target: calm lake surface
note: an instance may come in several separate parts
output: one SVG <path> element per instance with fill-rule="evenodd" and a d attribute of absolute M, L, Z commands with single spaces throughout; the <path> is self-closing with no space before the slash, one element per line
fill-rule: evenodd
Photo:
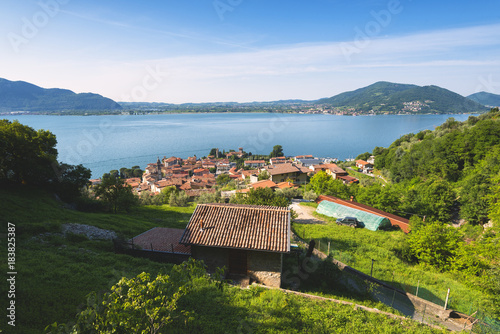
<path fill-rule="evenodd" d="M 467 120 L 468 115 L 349 116 L 290 114 L 227 113 L 216 114 L 191 114 L 116 116 L 34 116 L 28 115 L 0 116 L 1 119 L 18 120 L 23 124 L 39 129 L 49 130 L 57 136 L 58 143 L 59 161 L 71 164 L 82 164 L 93 171 L 92 177 L 98 177 L 111 170 L 138 165 L 145 169 L 147 163 L 156 162 L 157 157 L 176 156 L 183 158 L 195 155 L 199 157 L 208 155 L 211 148 L 218 147 L 221 151 L 243 147 L 245 151 L 257 154 L 270 154 L 274 145 L 282 145 L 286 156 L 309 154 L 320 157 L 328 157 L 341 159 L 354 158 L 360 153 L 372 151 L 375 146 L 387 147 L 402 135 L 428 129 L 433 129 L 451 117 L 459 121 Z"/>

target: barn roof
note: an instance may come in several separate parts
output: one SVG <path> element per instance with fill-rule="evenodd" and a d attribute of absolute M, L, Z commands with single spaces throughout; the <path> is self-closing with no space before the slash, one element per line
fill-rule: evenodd
<path fill-rule="evenodd" d="M 290 209 L 281 207 L 225 204 L 198 204 L 190 220 L 180 241 L 181 244 L 217 247 L 266 251 L 283 253 L 290 251 Z"/>

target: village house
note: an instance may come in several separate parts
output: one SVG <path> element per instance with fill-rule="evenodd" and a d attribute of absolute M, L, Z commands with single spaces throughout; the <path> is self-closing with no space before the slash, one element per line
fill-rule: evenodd
<path fill-rule="evenodd" d="M 193 175 L 197 176 L 201 176 L 209 174 L 210 172 L 209 170 L 205 168 L 200 168 L 202 169 L 196 169 L 193 171 Z"/>
<path fill-rule="evenodd" d="M 203 260 L 211 273 L 217 268 L 227 267 L 228 277 L 247 277 L 251 280 L 273 287 L 280 287 L 283 261 L 283 254 L 290 252 L 290 212 L 289 208 L 228 204 L 198 204 L 180 240 L 180 244 L 190 246 L 192 258 Z"/>
<path fill-rule="evenodd" d="M 163 165 L 166 167 L 171 167 L 177 165 L 182 165 L 183 161 L 183 159 L 176 157 L 173 156 L 167 159 L 165 157 L 163 160 Z"/>
<path fill-rule="evenodd" d="M 229 159 L 220 159 L 216 161 L 216 165 L 217 171 L 216 169 L 217 174 L 226 173 L 228 173 L 231 168 L 232 165 L 235 165 L 235 163 L 230 163 Z"/>
<path fill-rule="evenodd" d="M 246 160 L 248 161 L 244 161 L 244 166 L 253 168 L 257 168 L 262 167 L 266 165 L 266 162 L 263 160 Z"/>
<path fill-rule="evenodd" d="M 290 180 L 295 184 L 305 184 L 307 181 L 307 173 L 308 169 L 304 170 L 297 166 L 293 164 L 289 163 L 284 163 L 286 164 L 282 164 L 266 166 L 262 169 L 267 171 L 270 175 L 270 180 L 276 183 L 284 182 Z"/>
<path fill-rule="evenodd" d="M 366 161 L 362 160 L 356 160 L 356 167 L 360 169 L 363 173 L 369 173 L 373 172 L 373 169 L 374 165 Z"/>
<path fill-rule="evenodd" d="M 294 160 L 296 161 L 298 159 L 312 159 L 315 157 L 312 155 L 297 155 L 299 156 L 295 156 Z"/>
<path fill-rule="evenodd" d="M 286 157 L 274 157 L 270 159 L 270 164 L 273 165 L 280 164 L 288 162 L 287 161 Z"/>
<path fill-rule="evenodd" d="M 322 163 L 323 162 L 319 159 L 310 158 L 307 158 L 303 159 L 296 159 L 297 164 L 298 164 L 304 167 L 309 167 L 314 165 L 318 165 Z"/>

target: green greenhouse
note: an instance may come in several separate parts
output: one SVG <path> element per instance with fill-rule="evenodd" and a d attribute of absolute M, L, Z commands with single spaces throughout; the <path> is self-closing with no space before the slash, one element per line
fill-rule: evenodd
<path fill-rule="evenodd" d="M 363 227 L 370 230 L 375 231 L 382 228 L 386 228 L 391 226 L 390 219 L 370 213 L 360 210 L 324 200 L 318 204 L 316 212 L 327 216 L 336 218 L 355 217 L 361 222 Z"/>

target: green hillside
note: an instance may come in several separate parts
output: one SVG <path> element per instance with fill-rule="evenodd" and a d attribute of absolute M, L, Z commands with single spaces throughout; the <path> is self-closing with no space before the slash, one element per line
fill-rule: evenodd
<path fill-rule="evenodd" d="M 107 111 L 120 110 L 122 107 L 117 103 L 110 99 L 97 94 L 87 93 L 83 93 L 77 94 L 69 90 L 53 88 L 54 89 L 47 89 L 22 81 L 11 81 L 0 78 L 0 112 L 21 111 L 53 113 L 68 111 Z"/>
<path fill-rule="evenodd" d="M 496 106 L 500 106 L 500 95 L 484 92 L 480 92 L 472 94 L 467 97 L 472 100 L 487 106 L 495 107 Z"/>
<path fill-rule="evenodd" d="M 72 235 L 62 236 L 61 229 L 63 224 L 71 223 L 86 224 L 117 232 L 127 238 L 137 235 L 155 226 L 179 228 L 185 227 L 195 206 L 173 208 L 166 205 L 141 207 L 127 214 L 84 213 L 69 209 L 47 192 L 27 187 L 0 188 L 0 209 L 3 214 L 1 220 L 4 227 L 10 222 L 16 226 L 16 326 L 15 331 L 4 322 L 0 325 L 0 329 L 8 333 L 41 333 L 47 325 L 55 323 L 72 323 L 76 315 L 86 304 L 86 296 L 93 291 L 99 295 L 108 290 L 123 277 L 133 278 L 143 271 L 154 275 L 170 272 L 172 265 L 153 262 L 149 260 L 114 253 L 112 243 L 108 241 L 90 240 L 82 236 Z M 392 319 L 382 314 L 371 313 L 352 306 L 313 300 L 259 288 L 244 290 L 227 286 L 221 289 L 216 285 L 198 279 L 194 289 L 179 302 L 180 310 L 189 311 L 189 320 L 176 317 L 166 333 L 236 333 L 242 329 L 250 333 L 300 333 L 343 332 L 355 330 L 360 333 L 373 333 L 374 329 L 380 332 L 403 333 L 444 333 L 410 320 Z M 0 256 L 6 259 L 6 247 L 1 247 Z M 3 307 L 7 307 L 4 297 Z M 2 234 L 5 241 L 6 233 Z"/>
<path fill-rule="evenodd" d="M 488 109 L 479 103 L 470 100 L 458 94 L 437 86 L 426 86 L 422 87 L 414 85 L 392 83 L 388 82 L 378 82 L 369 86 L 354 91 L 342 93 L 333 97 L 317 100 L 317 104 L 329 105 L 333 107 L 349 107 L 354 108 L 359 112 L 368 112 L 372 111 L 382 113 L 423 113 L 474 113 L 487 111 Z"/>

